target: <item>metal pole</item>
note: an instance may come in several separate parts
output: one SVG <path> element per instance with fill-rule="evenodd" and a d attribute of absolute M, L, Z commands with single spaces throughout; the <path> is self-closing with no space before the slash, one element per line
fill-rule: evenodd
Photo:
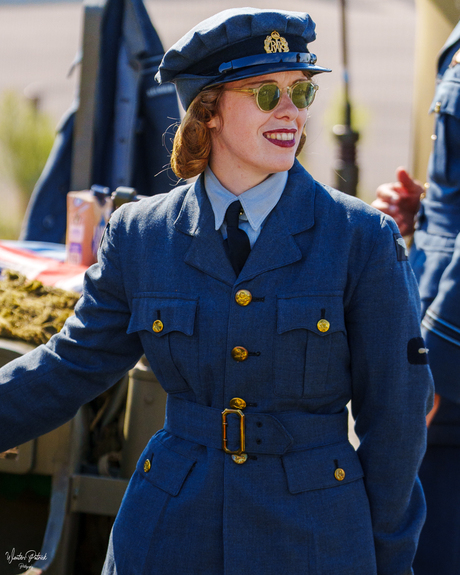
<path fill-rule="evenodd" d="M 99 65 L 99 56 L 101 37 L 101 24 L 103 11 L 106 0 L 84 0 L 84 14 L 82 48 L 82 57 L 80 75 L 79 98 L 79 107 L 76 115 L 73 139 L 73 145 L 71 175 L 71 186 L 70 191 L 76 191 L 89 189 L 92 183 L 92 161 L 94 142 L 94 130 L 97 92 L 97 80 Z"/>
<path fill-rule="evenodd" d="M 341 15 L 343 71 L 344 87 L 344 109 L 343 124 L 333 126 L 333 132 L 339 144 L 338 149 L 338 157 L 334 164 L 334 169 L 336 176 L 336 188 L 350 195 L 356 195 L 358 179 L 358 167 L 356 163 L 356 144 L 359 138 L 359 133 L 353 130 L 351 124 L 351 107 L 349 95 L 349 84 L 347 39 L 346 12 L 346 0 L 340 0 Z"/>

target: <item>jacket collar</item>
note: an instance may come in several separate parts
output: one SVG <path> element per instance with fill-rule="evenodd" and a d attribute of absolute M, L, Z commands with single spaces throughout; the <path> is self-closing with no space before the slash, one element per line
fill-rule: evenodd
<path fill-rule="evenodd" d="M 214 215 L 204 187 L 204 180 L 202 176 L 192 185 L 185 196 L 180 212 L 175 224 L 177 230 L 194 238 L 185 257 L 186 263 L 229 285 L 237 284 L 251 279 L 264 272 L 294 263 L 302 258 L 302 254 L 293 236 L 310 228 L 314 225 L 315 216 L 314 212 L 316 187 L 313 179 L 297 161 L 289 172 L 287 184 L 279 202 L 268 217 L 263 229 L 252 250 L 240 275 L 236 277 L 225 251 L 221 232 L 215 229 Z"/>

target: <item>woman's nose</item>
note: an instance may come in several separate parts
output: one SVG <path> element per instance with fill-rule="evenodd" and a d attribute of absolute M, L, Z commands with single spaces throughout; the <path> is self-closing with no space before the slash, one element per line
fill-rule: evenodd
<path fill-rule="evenodd" d="M 294 119 L 298 116 L 299 112 L 298 108 L 294 105 L 286 90 L 282 94 L 282 95 L 279 103 L 275 110 L 276 117 L 282 117 L 286 116 L 290 119 Z"/>

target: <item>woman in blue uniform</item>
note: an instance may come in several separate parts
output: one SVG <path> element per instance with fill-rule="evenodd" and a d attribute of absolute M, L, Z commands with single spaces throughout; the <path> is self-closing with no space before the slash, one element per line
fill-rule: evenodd
<path fill-rule="evenodd" d="M 273 574 L 409 575 L 426 509 L 417 473 L 425 447 L 425 413 L 431 405 L 431 380 L 420 330 L 418 290 L 395 222 L 362 203 L 316 182 L 295 159 L 316 89 L 315 75 L 326 72 L 306 46 L 315 39 L 314 25 L 308 14 L 245 8 L 225 11 L 198 25 L 167 52 L 157 74 L 160 82 L 174 82 L 187 114 L 176 138 L 172 164 L 180 176 L 201 175 L 195 183 L 117 210 L 111 219 L 101 245 L 98 264 L 89 269 L 82 299 L 63 331 L 46 345 L 0 370 L 0 450 L 48 430 L 73 416 L 79 406 L 110 386 L 145 353 L 168 396 L 165 426 L 149 442 L 140 459 L 114 525 L 104 570 L 104 575 L 209 575 Z M 346 405 L 351 399 L 360 443 L 357 453 L 348 442 Z"/>

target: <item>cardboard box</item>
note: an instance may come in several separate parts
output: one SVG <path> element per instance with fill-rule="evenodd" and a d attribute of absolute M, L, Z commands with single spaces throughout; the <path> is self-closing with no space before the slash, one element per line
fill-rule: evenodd
<path fill-rule="evenodd" d="M 67 262 L 78 265 L 90 265 L 96 262 L 97 251 L 106 225 L 113 210 L 113 203 L 110 196 L 98 197 L 91 191 L 68 192 L 67 197 L 67 220 L 66 243 L 66 254 Z"/>

